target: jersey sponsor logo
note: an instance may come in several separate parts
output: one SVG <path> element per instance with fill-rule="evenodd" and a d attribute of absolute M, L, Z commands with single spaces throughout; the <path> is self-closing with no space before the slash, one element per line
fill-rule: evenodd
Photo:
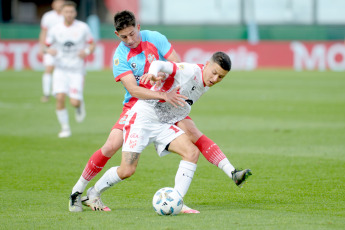
<path fill-rule="evenodd" d="M 193 100 L 189 99 L 188 99 L 184 101 L 186 101 L 186 104 L 187 102 L 190 106 L 193 105 Z"/>
<path fill-rule="evenodd" d="M 137 70 L 137 64 L 133 62 L 132 64 L 131 62 L 131 67 L 133 70 Z"/>
<path fill-rule="evenodd" d="M 72 42 L 70 41 L 68 41 L 64 43 L 63 48 L 63 52 L 66 52 L 67 53 L 72 51 L 74 46 L 76 45 Z"/>
<path fill-rule="evenodd" d="M 114 65 L 116 65 L 116 67 L 119 63 L 119 59 L 118 58 L 114 60 Z"/>

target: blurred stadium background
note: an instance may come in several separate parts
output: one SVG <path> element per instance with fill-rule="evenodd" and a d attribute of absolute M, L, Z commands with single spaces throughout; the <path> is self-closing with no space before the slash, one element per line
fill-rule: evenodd
<path fill-rule="evenodd" d="M 111 68 L 111 58 L 114 50 L 119 42 L 113 32 L 112 18 L 115 12 L 128 9 L 136 13 L 143 29 L 156 30 L 166 35 L 180 55 L 183 61 L 198 63 L 204 62 L 211 52 L 218 50 L 226 51 L 232 57 L 235 70 L 253 70 L 263 68 L 282 68 L 300 70 L 328 70 L 341 71 L 345 70 L 345 48 L 344 44 L 345 30 L 345 1 L 339 0 L 193 0 L 75 0 L 78 6 L 78 19 L 89 23 L 98 42 L 97 52 L 89 59 L 88 69 L 99 70 L 106 68 Z M 20 70 L 25 69 L 42 70 L 43 66 L 37 56 L 38 48 L 37 40 L 40 29 L 40 20 L 43 14 L 50 9 L 50 1 L 38 0 L 34 1 L 26 0 L 0 0 L 1 5 L 0 18 L 0 71 L 11 69 Z"/>
<path fill-rule="evenodd" d="M 0 225 L 0 229 L 131 229 L 304 229 L 345 229 L 345 184 L 344 177 L 345 153 L 345 43 L 345 0 L 78 0 L 78 19 L 90 23 L 97 41 L 96 51 L 88 61 L 88 71 L 84 92 L 87 116 L 83 124 L 76 123 L 72 107 L 67 102 L 73 134 L 71 138 L 60 139 L 56 136 L 60 128 L 55 116 L 55 100 L 45 103 L 40 103 L 43 65 L 37 56 L 41 17 L 50 7 L 50 0 L 0 0 Z M 136 175 L 102 195 L 102 200 L 114 211 L 110 213 L 95 213 L 86 208 L 84 213 L 70 213 L 67 208 L 69 194 L 91 154 L 103 144 L 121 112 L 124 90 L 122 84 L 114 82 L 111 70 L 113 53 L 119 41 L 114 34 L 112 19 L 114 12 L 129 8 L 136 13 L 143 29 L 156 30 L 166 35 L 183 61 L 201 63 L 214 51 L 223 50 L 232 57 L 234 70 L 230 76 L 193 106 L 191 116 L 201 131 L 217 143 L 235 166 L 253 169 L 253 175 L 244 189 L 239 189 L 217 168 L 208 163 L 204 157 L 200 157 L 197 171 L 185 200 L 188 205 L 201 211 L 201 215 L 181 215 L 171 218 L 160 218 L 152 209 L 152 196 L 160 187 L 172 186 L 180 158 L 172 154 L 163 158 L 158 158 L 152 145 L 146 149 L 140 160 Z M 117 153 L 90 184 L 91 187 L 110 167 L 120 164 L 121 154 Z"/>

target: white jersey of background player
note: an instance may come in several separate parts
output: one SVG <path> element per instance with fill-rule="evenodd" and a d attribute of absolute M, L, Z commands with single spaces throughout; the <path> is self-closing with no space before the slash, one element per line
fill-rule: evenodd
<path fill-rule="evenodd" d="M 83 95 L 85 68 L 85 57 L 94 51 L 95 45 L 90 29 L 87 24 L 75 19 L 77 12 L 75 3 L 66 0 L 62 8 L 62 14 L 64 17 L 64 21 L 54 26 L 49 32 L 46 41 L 47 46 L 54 45 L 54 47 L 47 49 L 47 52 L 55 56 L 55 68 L 53 74 L 53 93 L 56 97 L 56 111 L 59 122 L 61 126 L 61 131 L 58 136 L 62 138 L 71 136 L 67 110 L 65 106 L 65 99 L 66 95 L 70 97 L 70 102 L 76 109 L 76 118 L 77 122 L 82 122 L 86 115 L 84 107 Z"/>
<path fill-rule="evenodd" d="M 85 69 L 85 61 L 78 56 L 80 51 L 85 49 L 89 43 L 93 42 L 93 38 L 90 29 L 87 24 L 78 20 L 74 20 L 73 24 L 67 27 L 64 23 L 60 23 L 53 27 L 53 30 L 50 30 L 47 37 L 46 42 L 48 45 L 53 44 L 57 51 L 55 58 L 56 60 L 55 64 L 56 68 L 62 68 L 71 71 L 75 72 L 84 73 Z"/>
<path fill-rule="evenodd" d="M 64 0 L 54 0 L 52 3 L 52 8 L 53 10 L 46 12 L 43 16 L 41 20 L 41 26 L 40 24 L 41 29 L 39 37 L 39 40 L 41 47 L 39 55 L 43 58 L 43 64 L 45 68 L 44 73 L 42 77 L 42 82 L 43 96 L 41 99 L 42 102 L 48 102 L 51 92 L 52 77 L 52 73 L 54 66 L 54 60 L 55 62 L 54 56 L 47 53 L 44 54 L 45 42 L 47 34 L 52 27 L 59 23 L 63 22 L 64 18 L 61 14 L 61 10 L 63 3 L 64 5 Z"/>

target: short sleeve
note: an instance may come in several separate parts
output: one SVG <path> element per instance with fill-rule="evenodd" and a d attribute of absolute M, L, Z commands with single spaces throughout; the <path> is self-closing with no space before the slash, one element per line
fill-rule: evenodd
<path fill-rule="evenodd" d="M 150 35 L 151 39 L 150 40 L 154 43 L 158 50 L 160 55 L 166 59 L 168 58 L 171 53 L 173 49 L 171 44 L 165 36 L 160 33 L 156 31 L 152 31 L 152 32 Z"/>
<path fill-rule="evenodd" d="M 113 57 L 113 75 L 116 81 L 119 82 L 122 77 L 132 73 L 132 71 L 127 60 L 127 53 L 119 46 L 115 52 L 114 56 Z"/>
<path fill-rule="evenodd" d="M 40 25 L 41 29 L 48 29 L 48 22 L 49 24 L 48 19 L 48 15 L 49 14 L 45 13 L 42 18 L 41 20 L 41 24 Z"/>
<path fill-rule="evenodd" d="M 52 45 L 55 41 L 54 34 L 55 30 L 53 29 L 50 30 L 49 29 L 46 37 L 45 44 L 48 46 Z M 56 27 L 55 25 L 54 27 Z"/>
<path fill-rule="evenodd" d="M 90 27 L 86 24 L 85 25 L 86 29 L 85 27 L 86 33 L 86 42 L 88 43 L 92 43 L 94 40 L 93 35 L 92 35 Z"/>

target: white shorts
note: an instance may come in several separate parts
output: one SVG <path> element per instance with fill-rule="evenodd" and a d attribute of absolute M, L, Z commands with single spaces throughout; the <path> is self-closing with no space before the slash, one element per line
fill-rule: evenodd
<path fill-rule="evenodd" d="M 44 66 L 54 66 L 55 64 L 55 57 L 51 55 L 46 53 L 46 54 L 43 55 L 43 62 Z"/>
<path fill-rule="evenodd" d="M 123 131 L 124 142 L 122 147 L 122 151 L 129 152 L 141 153 L 149 144 L 153 142 L 155 146 L 157 152 L 160 157 L 164 156 L 170 153 L 169 151 L 165 150 L 166 146 L 179 136 L 185 133 L 180 128 L 174 125 L 159 122 L 140 115 L 140 112 L 136 113 L 130 111 L 124 127 Z"/>
<path fill-rule="evenodd" d="M 53 95 L 55 95 L 58 93 L 64 93 L 69 96 L 69 97 L 74 99 L 81 100 L 83 99 L 84 78 L 84 74 L 80 72 L 68 71 L 63 70 L 60 68 L 55 68 L 54 72 L 53 73 Z"/>

